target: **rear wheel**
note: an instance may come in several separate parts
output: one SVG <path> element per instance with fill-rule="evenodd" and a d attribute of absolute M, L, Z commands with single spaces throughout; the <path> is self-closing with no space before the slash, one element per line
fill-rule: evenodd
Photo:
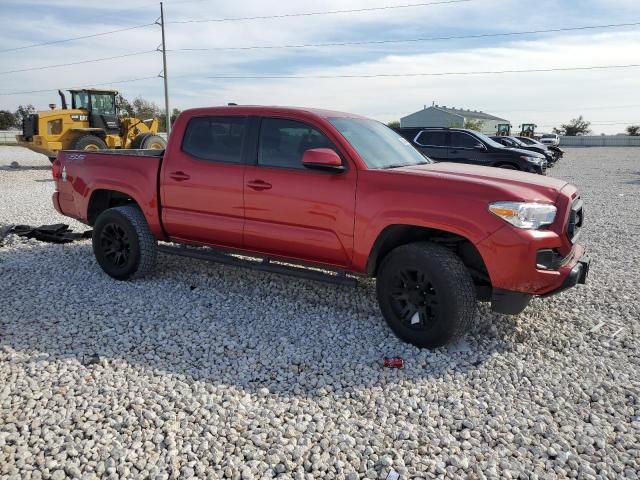
<path fill-rule="evenodd" d="M 108 148 L 106 143 L 100 138 L 94 135 L 83 135 L 75 140 L 72 145 L 70 149 L 77 150 L 94 151 L 103 150 Z"/>
<path fill-rule="evenodd" d="M 390 327 L 399 338 L 418 347 L 434 348 L 446 344 L 467 332 L 474 318 L 476 307 L 476 296 L 474 284 L 466 267 L 458 256 L 442 246 L 426 242 L 419 242 L 398 247 L 387 255 L 381 264 L 377 280 L 377 294 L 382 313 Z"/>
<path fill-rule="evenodd" d="M 143 214 L 137 206 L 127 205 L 108 209 L 100 214 L 95 224 L 92 237 L 93 249 L 97 262 L 106 273 L 117 280 L 126 280 L 141 277 L 151 272 L 155 264 L 157 255 L 157 242 L 150 230 Z"/>

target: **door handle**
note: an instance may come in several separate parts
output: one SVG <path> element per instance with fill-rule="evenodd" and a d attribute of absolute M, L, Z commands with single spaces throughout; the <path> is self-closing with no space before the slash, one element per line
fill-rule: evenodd
<path fill-rule="evenodd" d="M 272 188 L 272 185 L 262 180 L 254 180 L 248 182 L 247 185 L 250 188 L 257 191 L 261 191 L 268 190 Z"/>
<path fill-rule="evenodd" d="M 177 171 L 175 172 L 171 172 L 169 175 L 170 178 L 177 181 L 182 181 L 189 180 L 190 176 L 181 171 Z"/>

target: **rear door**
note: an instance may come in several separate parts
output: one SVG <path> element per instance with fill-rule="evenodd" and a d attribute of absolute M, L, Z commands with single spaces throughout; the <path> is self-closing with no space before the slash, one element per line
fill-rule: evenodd
<path fill-rule="evenodd" d="M 166 160 L 167 164 L 162 170 L 161 186 L 162 198 L 162 218 L 166 233 L 174 239 L 234 248 L 242 248 L 244 214 L 243 195 L 245 163 L 243 159 L 248 121 L 247 116 L 201 116 L 192 118 L 186 126 L 181 149 Z"/>
<path fill-rule="evenodd" d="M 302 122 L 288 118 L 262 118 L 252 166 L 247 166 L 244 185 L 245 205 L 245 217 L 244 242 L 247 249 L 277 256 L 295 258 L 306 261 L 347 267 L 351 262 L 353 246 L 354 217 L 357 170 L 349 165 L 343 152 L 339 150 L 320 126 Z M 302 165 L 303 152 L 312 148 L 332 148 L 341 156 L 345 169 L 342 173 L 308 169 Z"/>
<path fill-rule="evenodd" d="M 453 131 L 450 134 L 450 146 L 448 150 L 448 157 L 449 161 L 455 162 L 481 165 L 490 163 L 486 149 L 479 139 L 465 132 Z"/>
<path fill-rule="evenodd" d="M 448 161 L 448 146 L 447 137 L 448 133 L 446 131 L 432 130 L 422 130 L 413 140 L 414 145 L 423 153 L 435 161 Z"/>

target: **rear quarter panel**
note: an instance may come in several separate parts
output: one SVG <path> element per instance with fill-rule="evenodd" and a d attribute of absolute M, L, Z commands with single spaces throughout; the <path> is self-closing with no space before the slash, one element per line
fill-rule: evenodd
<path fill-rule="evenodd" d="M 88 208 L 92 195 L 99 190 L 111 190 L 126 194 L 136 202 L 144 213 L 152 233 L 159 239 L 164 238 L 159 216 L 158 191 L 158 175 L 162 159 L 159 157 L 63 151 L 57 156 L 66 174 L 66 179 L 57 179 L 58 193 L 58 203 L 61 213 L 88 224 Z"/>

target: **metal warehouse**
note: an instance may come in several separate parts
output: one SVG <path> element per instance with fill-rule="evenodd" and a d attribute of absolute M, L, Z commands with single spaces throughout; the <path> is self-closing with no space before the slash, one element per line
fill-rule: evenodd
<path fill-rule="evenodd" d="M 472 110 L 455 108 L 451 108 L 444 106 L 433 105 L 429 107 L 425 106 L 423 109 L 404 117 L 399 120 L 402 128 L 409 127 L 415 128 L 426 127 L 463 127 L 468 121 L 481 122 L 481 132 L 487 134 L 495 135 L 499 124 L 510 124 L 509 120 L 491 115 L 484 112 Z"/>

